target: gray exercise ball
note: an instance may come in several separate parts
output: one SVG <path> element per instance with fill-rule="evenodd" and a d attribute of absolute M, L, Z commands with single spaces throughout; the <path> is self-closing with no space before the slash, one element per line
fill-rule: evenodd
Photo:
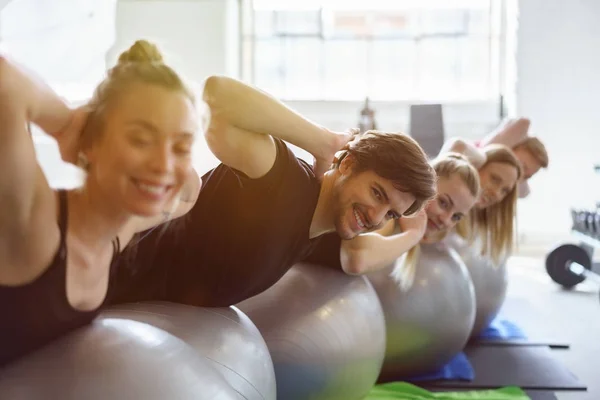
<path fill-rule="evenodd" d="M 413 284 L 407 289 L 402 289 L 396 277 L 399 268 L 403 268 L 402 259 L 388 269 L 369 274 L 369 278 L 379 297 L 386 318 L 387 339 L 386 354 L 380 381 L 389 381 L 437 371 L 462 351 L 468 340 L 475 318 L 475 297 L 473 285 L 465 265 L 453 249 L 441 244 L 421 244 Z"/>
<path fill-rule="evenodd" d="M 234 400 L 243 399 L 210 364 L 181 340 L 160 329 L 139 322 L 115 319 L 94 320 L 90 325 L 66 335 L 0 370 L 0 397 L 8 399 L 115 400 L 143 399 L 148 400 L 215 400 Z"/>
<path fill-rule="evenodd" d="M 114 306 L 102 313 L 104 317 L 124 318 L 147 323 L 166 331 L 183 340 L 200 354 L 212 362 L 214 368 L 220 372 L 233 388 L 249 400 L 276 400 L 275 375 L 270 355 L 266 344 L 257 328 L 250 319 L 235 307 L 219 308 L 202 308 L 165 302 L 147 302 Z"/>
<path fill-rule="evenodd" d="M 385 346 L 385 326 L 383 314 L 377 295 L 366 278 L 349 276 L 338 270 L 307 264 L 298 264 L 289 271 L 273 286 L 264 292 L 240 303 L 238 307 L 251 318 L 262 334 L 269 348 L 274 365 L 277 383 L 277 398 L 286 400 L 307 399 L 319 400 L 330 399 L 350 400 L 364 398 L 376 381 L 383 361 Z"/>
<path fill-rule="evenodd" d="M 496 266 L 489 257 L 481 255 L 478 244 L 469 245 L 465 240 L 454 233 L 448 236 L 448 243 L 456 250 L 463 260 L 471 276 L 475 290 L 476 306 L 476 316 L 475 321 L 471 335 L 474 338 L 480 335 L 482 331 L 488 327 L 493 320 L 497 316 L 505 301 L 508 285 L 508 276 L 505 260 Z"/>

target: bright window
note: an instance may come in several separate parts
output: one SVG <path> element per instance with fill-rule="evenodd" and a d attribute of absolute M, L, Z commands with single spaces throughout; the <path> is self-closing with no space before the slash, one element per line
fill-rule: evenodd
<path fill-rule="evenodd" d="M 244 79 L 283 99 L 290 100 L 362 100 L 367 96 L 374 100 L 393 101 L 474 101 L 498 99 L 502 77 L 501 52 L 503 44 L 502 23 L 503 0 L 395 0 L 391 1 L 311 0 L 246 0 L 243 39 Z"/>

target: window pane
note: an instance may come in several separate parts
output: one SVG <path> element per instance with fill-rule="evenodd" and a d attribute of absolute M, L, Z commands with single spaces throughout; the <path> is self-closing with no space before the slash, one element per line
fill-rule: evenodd
<path fill-rule="evenodd" d="M 421 40 L 418 46 L 419 61 L 418 82 L 418 94 L 421 99 L 444 99 L 456 97 L 458 95 L 457 78 L 457 48 L 456 39 L 448 38 L 431 38 Z"/>
<path fill-rule="evenodd" d="M 367 45 L 365 40 L 333 40 L 325 42 L 324 57 L 324 84 L 325 88 L 324 93 L 325 97 L 331 99 L 361 99 L 365 97 L 367 93 Z"/>
<path fill-rule="evenodd" d="M 383 12 L 373 13 L 371 23 L 372 21 L 372 32 L 374 36 L 395 37 L 409 37 L 414 35 L 418 26 L 418 14 L 414 11 L 407 10 L 405 11 Z"/>
<path fill-rule="evenodd" d="M 470 10 L 468 14 L 468 32 L 473 35 L 484 35 L 486 36 L 490 34 L 490 26 L 491 22 L 489 9 L 476 9 L 474 10 Z"/>
<path fill-rule="evenodd" d="M 434 35 L 438 34 L 453 35 L 458 35 L 466 33 L 468 18 L 468 13 L 463 10 L 441 9 L 443 10 L 427 10 L 422 12 L 420 16 L 421 28 L 420 33 L 424 35 Z"/>
<path fill-rule="evenodd" d="M 275 29 L 278 35 L 319 35 L 321 22 L 320 17 L 320 11 L 308 10 L 296 10 L 294 11 L 279 11 L 275 12 Z"/>
<path fill-rule="evenodd" d="M 284 56 L 285 62 L 283 71 L 285 79 L 285 84 L 284 91 L 286 99 L 312 99 L 321 97 L 321 71 L 320 67 L 321 43 L 320 39 L 304 38 L 287 38 L 283 40 L 284 46 Z"/>
<path fill-rule="evenodd" d="M 374 41 L 371 45 L 371 53 L 369 56 L 369 62 L 371 82 L 369 97 L 381 100 L 394 100 L 410 98 L 414 95 L 415 88 L 416 60 L 416 49 L 415 42 L 411 40 L 388 40 L 384 41 Z"/>
<path fill-rule="evenodd" d="M 254 33 L 257 37 L 262 38 L 266 38 L 274 36 L 275 32 L 274 27 L 274 23 L 275 17 L 273 11 L 263 10 L 258 10 L 254 12 Z"/>
<path fill-rule="evenodd" d="M 254 49 L 255 53 L 254 62 L 255 67 L 254 74 L 254 84 L 264 90 L 275 95 L 279 96 L 283 94 L 283 73 L 284 69 L 281 42 L 281 39 L 271 39 L 267 40 L 256 40 Z"/>
<path fill-rule="evenodd" d="M 462 97 L 471 98 L 488 98 L 492 96 L 490 83 L 491 83 L 489 74 L 490 70 L 489 65 L 489 58 L 490 54 L 489 41 L 484 38 L 465 38 L 457 41 L 458 49 L 458 69 L 459 89 Z"/>
<path fill-rule="evenodd" d="M 323 15 L 324 33 L 327 38 L 351 38 L 362 37 L 368 33 L 368 23 L 367 14 L 363 12 L 330 10 L 328 11 L 324 11 Z"/>
<path fill-rule="evenodd" d="M 324 33 L 327 38 L 347 38 L 382 37 L 402 37 L 411 36 L 418 27 L 418 13 L 409 10 L 403 11 L 365 11 L 328 10 L 323 13 Z"/>

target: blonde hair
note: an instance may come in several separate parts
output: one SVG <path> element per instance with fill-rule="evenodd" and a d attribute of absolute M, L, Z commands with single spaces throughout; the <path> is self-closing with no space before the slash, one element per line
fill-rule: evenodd
<path fill-rule="evenodd" d="M 487 160 L 483 167 L 489 163 L 495 162 L 509 164 L 517 169 L 517 179 L 509 193 L 499 202 L 483 209 L 473 208 L 469 214 L 468 218 L 463 219 L 456 227 L 457 233 L 467 240 L 469 244 L 473 244 L 476 239 L 481 240 L 481 255 L 490 257 L 495 265 L 499 265 L 503 258 L 511 253 L 513 246 L 515 221 L 517 201 L 517 184 L 522 174 L 521 165 L 512 151 L 506 146 L 496 144 L 487 146 L 482 149 L 486 155 Z"/>
<path fill-rule="evenodd" d="M 157 46 L 145 40 L 136 40 L 129 49 L 120 54 L 117 64 L 109 70 L 104 80 L 97 86 L 91 99 L 87 105 L 89 115 L 82 136 L 82 148 L 90 147 L 102 132 L 106 112 L 124 91 L 128 90 L 132 84 L 140 83 L 159 86 L 177 92 L 184 93 L 195 106 L 196 101 L 192 91 L 178 74 L 170 67 L 164 63 L 163 57 Z M 176 209 L 178 202 L 174 202 L 172 209 L 164 212 L 165 223 L 152 229 L 159 229 L 160 236 L 174 223 L 167 217 Z M 137 243 L 148 234 L 142 235 L 138 232 L 128 247 L 132 248 L 137 247 Z M 88 166 L 84 156 L 80 155 L 79 165 L 87 170 Z M 177 223 L 181 223 L 180 218 Z"/>
<path fill-rule="evenodd" d="M 109 69 L 105 78 L 97 87 L 91 100 L 87 105 L 89 116 L 82 138 L 84 147 L 91 145 L 98 136 L 102 130 L 106 110 L 122 92 L 126 90 L 134 83 L 141 83 L 159 86 L 170 90 L 183 92 L 190 100 L 195 105 L 195 98 L 193 93 L 175 71 L 164 63 L 162 55 L 156 45 L 144 40 L 137 40 L 131 47 L 120 55 L 117 63 L 113 68 Z"/>
<path fill-rule="evenodd" d="M 336 159 L 333 165 L 336 169 L 346 156 L 351 155 L 355 161 L 353 172 L 359 173 L 366 171 L 372 171 L 382 178 L 390 180 L 395 188 L 403 192 L 412 194 L 416 199 L 403 215 L 410 215 L 419 211 L 425 203 L 436 195 L 436 175 L 434 170 L 428 162 L 426 154 L 414 139 L 403 133 L 393 133 L 371 130 L 356 136 L 356 139 L 352 140 Z M 350 133 L 358 133 L 358 130 L 354 130 Z"/>
<path fill-rule="evenodd" d="M 542 142 L 536 137 L 528 137 L 514 147 L 515 150 L 521 148 L 525 150 L 531 154 L 539 163 L 543 168 L 548 168 L 549 162 L 549 157 L 546 149 Z"/>
<path fill-rule="evenodd" d="M 479 174 L 476 168 L 470 163 L 466 157 L 461 154 L 452 152 L 439 154 L 431 163 L 438 177 L 448 179 L 457 174 L 473 196 L 477 198 L 480 191 L 480 183 Z M 397 271 L 395 277 L 400 283 L 402 288 L 406 289 L 411 287 L 415 275 L 420 253 L 420 245 L 418 244 L 405 253 L 401 272 Z M 438 239 L 443 240 L 447 232 L 443 232 Z"/>
<path fill-rule="evenodd" d="M 479 196 L 480 184 L 479 174 L 477 170 L 468 160 L 464 155 L 453 152 L 448 152 L 437 156 L 431 163 L 439 179 L 440 177 L 449 178 L 457 173 L 461 180 L 467 187 L 470 193 L 475 197 Z"/>

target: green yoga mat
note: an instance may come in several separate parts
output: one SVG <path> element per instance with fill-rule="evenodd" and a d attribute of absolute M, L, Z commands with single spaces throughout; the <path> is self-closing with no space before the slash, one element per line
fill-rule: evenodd
<path fill-rule="evenodd" d="M 499 400 L 531 400 L 524 391 L 517 387 L 511 386 L 498 389 L 458 392 L 438 392 L 434 393 L 405 382 L 394 382 L 375 386 L 363 400 L 395 400 L 399 399 L 406 400 Z"/>

